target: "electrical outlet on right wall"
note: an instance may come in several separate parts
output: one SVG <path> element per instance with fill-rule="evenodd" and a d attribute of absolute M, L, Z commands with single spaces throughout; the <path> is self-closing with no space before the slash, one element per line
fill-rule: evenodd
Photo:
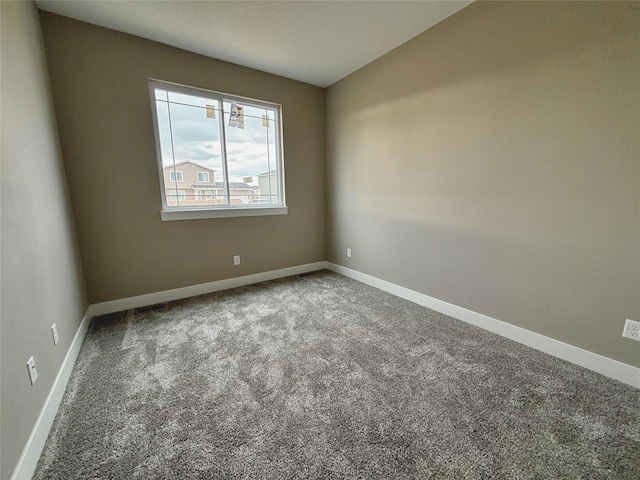
<path fill-rule="evenodd" d="M 633 340 L 640 341 L 640 322 L 628 319 L 627 318 L 624 328 L 622 336 Z"/>

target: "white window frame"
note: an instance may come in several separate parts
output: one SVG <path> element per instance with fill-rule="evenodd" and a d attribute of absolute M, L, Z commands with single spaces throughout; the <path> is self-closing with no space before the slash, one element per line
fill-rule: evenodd
<path fill-rule="evenodd" d="M 169 173 L 169 182 L 172 183 L 183 183 L 183 177 L 184 179 L 183 171 L 175 170 L 170 170 Z M 173 180 L 172 178 L 173 175 Z"/>
<path fill-rule="evenodd" d="M 210 180 L 210 176 L 209 172 L 203 171 L 197 171 L 196 174 L 196 183 L 203 183 L 208 184 Z M 200 176 L 201 174 L 204 175 L 206 175 L 207 180 L 200 180 Z"/>
<path fill-rule="evenodd" d="M 162 205 L 161 216 L 162 221 L 231 217 L 277 215 L 283 215 L 288 213 L 285 196 L 284 171 L 284 159 L 282 129 L 282 106 L 275 103 L 238 96 L 149 78 L 148 82 L 156 147 Z M 276 158 L 274 162 L 279 173 L 278 180 L 278 193 L 280 200 L 280 204 L 239 204 L 191 205 L 171 206 L 167 205 L 166 191 L 171 189 L 170 185 L 165 185 L 164 171 L 158 126 L 155 93 L 156 88 L 182 94 L 199 96 L 217 101 L 223 108 L 225 101 L 260 108 L 268 108 L 274 110 L 276 118 L 272 125 L 276 130 Z M 224 133 L 228 126 L 224 124 L 224 114 L 221 114 L 220 124 L 222 131 L 223 170 L 226 170 L 226 156 L 224 140 Z M 226 186 L 229 191 L 229 179 L 225 178 Z"/>

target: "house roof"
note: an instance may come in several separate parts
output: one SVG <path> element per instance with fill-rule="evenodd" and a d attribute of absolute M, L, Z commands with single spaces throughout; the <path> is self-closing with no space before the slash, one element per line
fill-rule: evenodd
<path fill-rule="evenodd" d="M 175 164 L 164 167 L 163 166 L 163 170 L 172 169 L 177 166 L 180 165 L 187 164 L 191 164 L 198 167 L 213 173 L 215 170 L 200 163 L 192 161 L 178 161 L 180 162 L 175 162 Z"/>

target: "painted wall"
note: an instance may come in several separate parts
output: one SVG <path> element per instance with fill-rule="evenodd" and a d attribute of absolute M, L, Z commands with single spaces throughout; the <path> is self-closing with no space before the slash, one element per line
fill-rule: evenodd
<path fill-rule="evenodd" d="M 2 63 L 0 99 L 2 113 L 1 136 L 1 299 L 1 436 L 0 479 L 10 478 L 43 406 L 87 307 L 87 300 L 58 138 L 37 11 L 32 2 L 4 2 L 0 3 Z M 35 358 L 39 376 L 34 386 L 29 383 L 26 362 L 32 354 Z M 57 323 L 60 341 L 54 347 L 50 328 L 53 323 Z"/>
<path fill-rule="evenodd" d="M 324 167 L 325 91 L 320 88 L 209 58 L 136 37 L 43 12 L 41 20 L 62 146 L 77 225 L 90 304 L 325 260 L 324 235 Z M 154 78 L 282 104 L 286 192 L 289 214 L 281 216 L 230 218 L 166 222 L 160 220 L 161 199 L 147 79 Z M 233 266 L 233 255 L 242 255 L 242 266 Z"/>
<path fill-rule="evenodd" d="M 621 337 L 625 318 L 640 319 L 640 3 L 477 2 L 327 89 L 327 254 L 330 261 L 635 366 L 640 366 L 640 344 Z M 353 248 L 353 258 L 346 258 L 346 247 Z"/>

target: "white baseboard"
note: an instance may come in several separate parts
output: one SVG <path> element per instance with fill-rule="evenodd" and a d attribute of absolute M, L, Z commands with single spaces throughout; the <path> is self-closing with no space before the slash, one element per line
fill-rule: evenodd
<path fill-rule="evenodd" d="M 61 402 L 78 355 L 85 337 L 92 317 L 91 306 L 89 306 L 77 330 L 42 409 L 11 478 L 13 480 L 27 480 L 32 478 L 34 472 Z"/>
<path fill-rule="evenodd" d="M 466 322 L 556 357 L 596 372 L 640 389 L 640 368 L 635 367 L 554 339 L 461 307 L 449 303 L 409 289 L 327 261 L 326 267 L 330 270 L 374 287 L 457 319 Z"/>
<path fill-rule="evenodd" d="M 327 268 L 327 262 L 323 261 L 264 272 L 185 287 L 105 302 L 91 305 L 93 316 L 101 315 L 180 299 L 248 285 L 323 269 Z"/>

